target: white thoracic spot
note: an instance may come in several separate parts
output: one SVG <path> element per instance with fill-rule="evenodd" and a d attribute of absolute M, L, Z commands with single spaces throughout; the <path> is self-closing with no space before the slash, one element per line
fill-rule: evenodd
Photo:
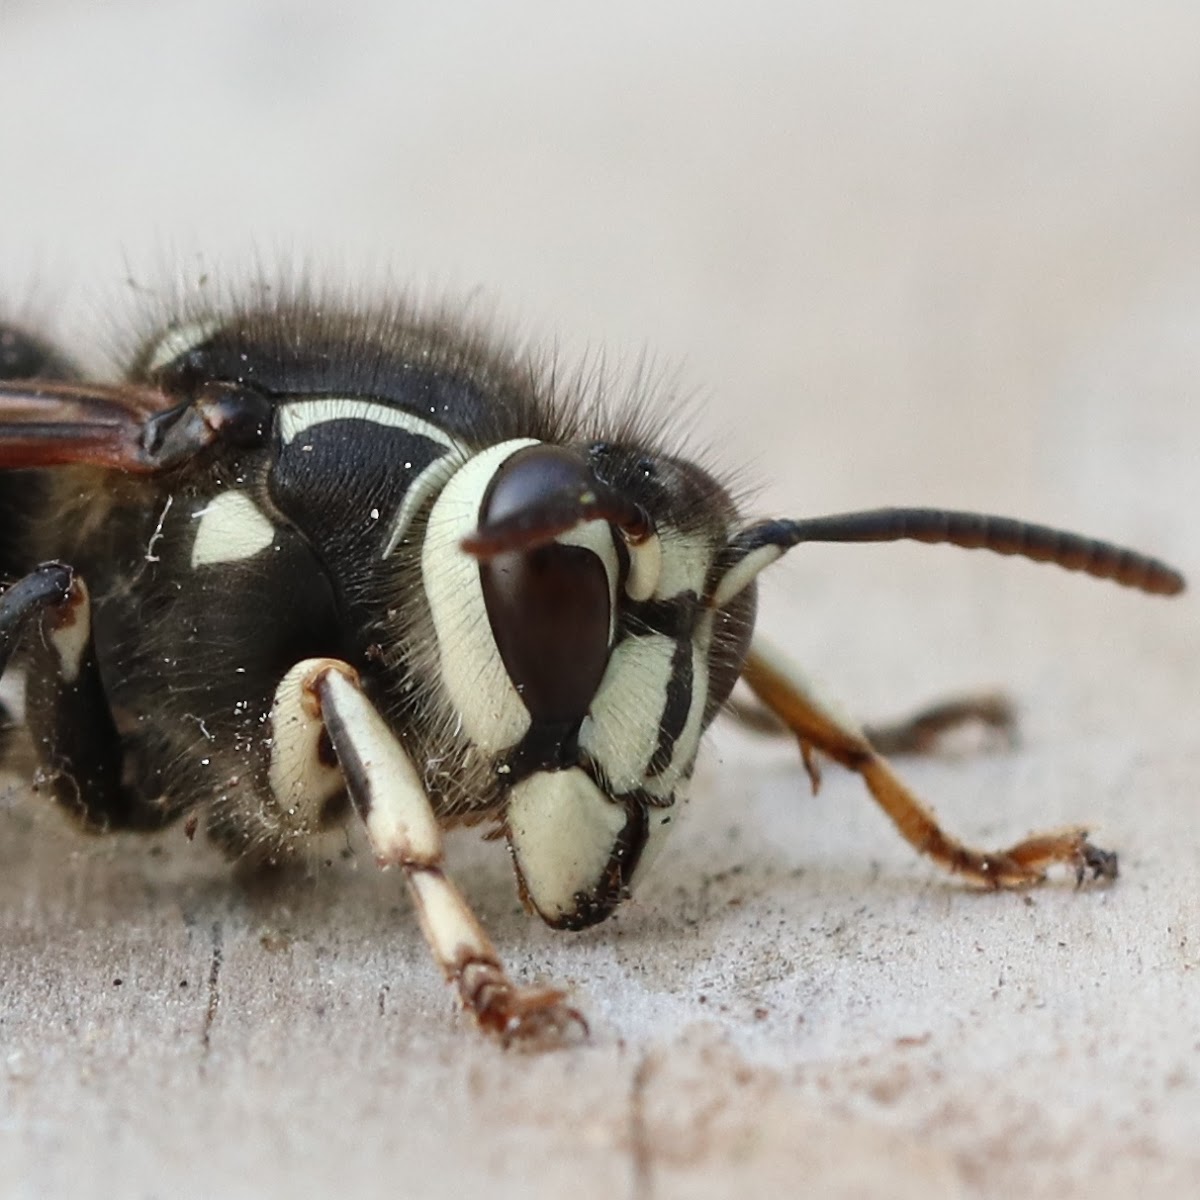
<path fill-rule="evenodd" d="M 415 515 L 426 501 L 442 487 L 462 462 L 462 447 L 449 433 L 411 412 L 367 400 L 351 398 L 322 398 L 290 402 L 282 407 L 279 418 L 280 435 L 286 446 L 309 429 L 334 421 L 357 420 L 402 430 L 442 446 L 446 452 L 423 467 L 409 483 L 398 510 L 392 515 L 381 557 L 387 558 L 402 541 Z M 397 462 L 396 471 L 405 470 L 405 463 Z"/>
<path fill-rule="evenodd" d="M 689 591 L 701 596 L 713 555 L 711 540 L 700 534 L 686 534 L 674 529 L 659 530 L 662 544 L 662 561 L 655 596 L 660 599 L 670 599 Z"/>
<path fill-rule="evenodd" d="M 305 708 L 303 686 L 314 665 L 310 659 L 296 665 L 282 679 L 275 692 L 271 713 L 272 735 L 268 779 L 283 825 L 299 832 L 308 832 L 316 828 L 325 802 L 339 793 L 343 785 L 342 772 L 335 766 L 322 763 L 319 746 L 324 723 Z"/>
<path fill-rule="evenodd" d="M 505 668 L 493 636 L 484 600 L 478 562 L 461 548 L 461 540 L 477 528 L 483 495 L 498 468 L 516 451 L 538 443 L 532 439 L 519 439 L 492 446 L 467 460 L 442 489 L 431 510 L 422 550 L 422 580 L 436 631 L 442 680 L 468 737 L 484 752 L 492 753 L 515 745 L 530 727 L 530 716 Z"/>
<path fill-rule="evenodd" d="M 192 548 L 191 567 L 247 560 L 270 546 L 274 539 L 274 526 L 245 492 L 232 490 L 218 494 L 203 508 L 193 513 L 191 517 L 199 522 Z"/>
<path fill-rule="evenodd" d="M 639 787 L 656 748 L 672 670 L 676 641 L 659 633 L 625 639 L 614 648 L 600 686 L 580 729 L 579 746 L 598 764 L 609 787 L 618 794 Z"/>
<path fill-rule="evenodd" d="M 619 564 L 610 525 L 604 520 L 594 520 L 574 528 L 558 536 L 555 542 L 565 545 L 579 546 L 594 552 L 603 564 L 609 586 L 610 608 L 609 633 L 608 640 L 611 645 L 614 636 L 617 611 L 617 582 L 619 571 Z"/>
<path fill-rule="evenodd" d="M 575 911 L 577 893 L 594 893 L 612 856 L 614 845 L 628 820 L 624 809 L 601 792 L 582 769 L 572 768 L 564 771 L 535 773 L 515 787 L 510 794 L 506 815 L 508 836 L 520 874 L 531 901 L 543 917 L 553 920 Z"/>
<path fill-rule="evenodd" d="M 148 374 L 152 374 L 209 340 L 222 326 L 220 318 L 209 318 L 172 326 L 163 333 L 149 354 L 146 370 Z"/>

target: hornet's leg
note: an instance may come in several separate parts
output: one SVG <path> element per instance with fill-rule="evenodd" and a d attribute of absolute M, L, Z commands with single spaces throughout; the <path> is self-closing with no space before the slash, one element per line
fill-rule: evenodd
<path fill-rule="evenodd" d="M 144 798 L 123 783 L 123 748 L 99 673 L 92 639 L 90 602 L 84 581 L 68 566 L 53 561 L 38 567 L 0 594 L 0 674 L 20 642 L 26 674 L 25 718 L 43 778 L 53 797 L 89 831 L 157 829 L 170 822 L 178 813 L 155 797 Z"/>
<path fill-rule="evenodd" d="M 818 782 L 812 751 L 819 751 L 861 775 L 874 798 L 910 845 L 948 870 L 963 874 L 973 881 L 994 888 L 1023 887 L 1043 880 L 1046 869 L 1059 862 L 1073 868 L 1080 883 L 1089 871 L 1093 877 L 1111 879 L 1117 875 L 1117 855 L 1095 848 L 1086 839 L 1086 829 L 1073 828 L 1031 837 L 1004 850 L 989 852 L 967 847 L 943 831 L 933 815 L 905 785 L 859 727 L 816 693 L 801 671 L 756 636 L 742 678 L 763 703 L 797 736 L 811 778 Z"/>
<path fill-rule="evenodd" d="M 879 754 L 926 754 L 935 751 L 942 737 L 964 726 L 977 725 L 1011 742 L 1015 736 L 1016 714 L 1012 703 L 1002 693 L 980 693 L 955 697 L 929 706 L 902 720 L 882 725 L 869 725 L 864 728 L 865 736 Z"/>
<path fill-rule="evenodd" d="M 509 979 L 491 942 L 460 892 L 444 873 L 441 832 L 416 767 L 362 691 L 353 668 L 334 659 L 310 659 L 293 667 L 277 690 L 273 718 L 276 729 L 287 728 L 295 749 L 317 748 L 326 733 L 354 806 L 363 823 L 379 866 L 400 868 L 414 901 L 427 943 L 448 981 L 457 989 L 461 1002 L 481 1028 L 507 1042 L 521 1038 L 550 1043 L 560 1040 L 572 1024 L 587 1029 L 580 1015 L 564 1003 L 563 992 L 548 987 L 521 988 Z M 284 765 L 272 763 L 273 779 L 283 780 Z M 302 787 L 305 768 L 292 777 Z"/>
<path fill-rule="evenodd" d="M 1001 693 L 979 693 L 959 696 L 926 707 L 908 717 L 892 723 L 864 726 L 863 733 L 878 753 L 890 755 L 926 754 L 936 752 L 942 737 L 966 726 L 977 725 L 994 732 L 1008 742 L 1015 737 L 1016 714 L 1011 702 Z M 745 727 L 755 732 L 771 735 L 789 733 L 789 727 L 762 701 L 748 701 L 735 698 L 728 702 L 725 710 Z"/>

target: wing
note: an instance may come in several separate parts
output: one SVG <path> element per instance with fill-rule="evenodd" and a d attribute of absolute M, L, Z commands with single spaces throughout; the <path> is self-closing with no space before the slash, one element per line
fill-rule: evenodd
<path fill-rule="evenodd" d="M 146 474 L 177 466 L 217 441 L 250 446 L 261 442 L 270 421 L 272 405 L 266 397 L 224 385 L 212 386 L 184 399 L 154 387 L 131 384 L 108 385 L 38 380 L 0 381 L 0 469 L 25 469 L 77 464 L 98 466 L 129 473 Z"/>

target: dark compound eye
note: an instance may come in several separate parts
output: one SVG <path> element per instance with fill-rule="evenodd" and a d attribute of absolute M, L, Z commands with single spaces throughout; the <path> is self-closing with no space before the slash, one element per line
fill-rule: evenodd
<path fill-rule="evenodd" d="M 604 562 L 588 548 L 551 542 L 530 550 L 505 553 L 480 563 L 481 582 L 490 624 L 504 665 L 535 722 L 576 725 L 585 715 L 602 678 L 609 657 L 610 585 Z M 504 519 L 560 493 L 577 490 L 594 482 L 589 468 L 579 455 L 561 446 L 536 445 L 517 452 L 496 473 L 483 500 L 479 517 L 481 525 Z"/>

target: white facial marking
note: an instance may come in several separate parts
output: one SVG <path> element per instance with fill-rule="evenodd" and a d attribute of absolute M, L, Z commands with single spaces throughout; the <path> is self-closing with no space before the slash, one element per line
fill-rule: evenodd
<path fill-rule="evenodd" d="M 535 907 L 546 919 L 554 919 L 575 911 L 577 892 L 593 893 L 609 862 L 615 842 L 627 822 L 626 812 L 601 792 L 583 770 L 574 768 L 565 771 L 536 773 L 516 786 L 510 794 L 507 810 L 508 835 L 524 884 Z"/>
<path fill-rule="evenodd" d="M 319 743 L 323 728 L 322 722 L 304 708 L 302 687 L 313 666 L 312 661 L 305 661 L 292 668 L 277 686 L 272 705 L 272 740 L 268 773 L 268 781 L 284 822 L 292 828 L 299 830 L 315 829 L 325 803 L 343 788 L 343 779 L 338 767 L 322 763 L 319 753 Z"/>
<path fill-rule="evenodd" d="M 707 538 L 699 534 L 684 534 L 672 529 L 662 530 L 662 564 L 654 594 L 658 599 L 669 599 L 689 591 L 701 596 L 712 559 L 712 546 Z"/>
<path fill-rule="evenodd" d="M 204 509 L 192 514 L 199 524 L 191 554 L 191 567 L 247 560 L 270 546 L 274 539 L 274 526 L 243 491 L 226 491 L 215 497 Z"/>
<path fill-rule="evenodd" d="M 662 567 L 662 547 L 660 537 L 655 533 L 639 544 L 627 544 L 630 561 L 630 569 L 626 584 L 626 592 L 630 599 L 638 602 L 647 600 L 654 595 L 659 584 Z"/>
<path fill-rule="evenodd" d="M 600 686 L 580 729 L 579 744 L 600 766 L 609 787 L 618 794 L 639 787 L 658 742 L 659 728 L 666 701 L 676 643 L 663 634 L 627 638 L 614 648 Z"/>
<path fill-rule="evenodd" d="M 422 549 L 422 577 L 436 632 L 444 684 L 468 737 L 488 754 L 514 746 L 530 727 L 530 716 L 507 673 L 494 640 L 483 595 L 478 561 L 461 549 L 461 540 L 477 528 L 483 495 L 496 471 L 515 451 L 538 443 L 532 439 L 519 439 L 492 446 L 467 460 L 446 484 L 432 507 Z"/>
<path fill-rule="evenodd" d="M 221 319 L 209 318 L 172 327 L 163 333 L 150 355 L 146 369 L 148 374 L 152 374 L 210 339 L 221 327 Z"/>
<path fill-rule="evenodd" d="M 719 581 L 713 595 L 711 603 L 714 608 L 722 608 L 745 588 L 763 570 L 781 557 L 783 551 L 779 546 L 767 545 L 752 551 L 726 573 Z"/>
<path fill-rule="evenodd" d="M 83 579 L 76 576 L 72 583 L 70 599 L 70 611 L 63 624 L 50 626 L 49 638 L 59 660 L 59 669 L 64 683 L 73 684 L 77 680 L 82 664 L 83 657 L 88 645 L 91 629 L 90 597 Z"/>

